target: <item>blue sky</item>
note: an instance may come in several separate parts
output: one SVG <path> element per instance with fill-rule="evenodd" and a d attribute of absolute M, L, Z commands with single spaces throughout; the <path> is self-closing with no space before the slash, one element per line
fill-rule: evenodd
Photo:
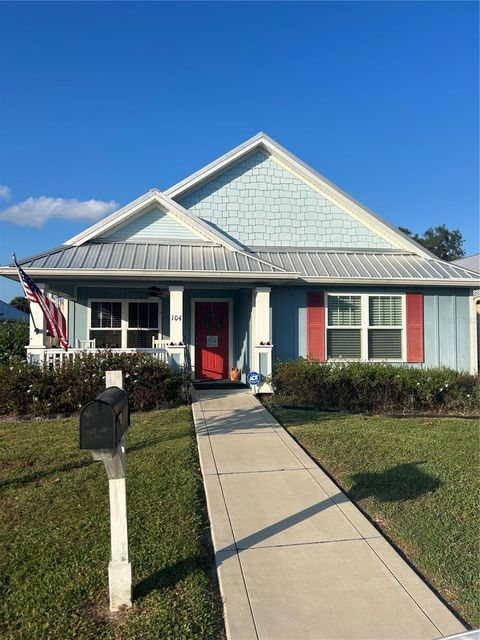
<path fill-rule="evenodd" d="M 262 130 L 390 222 L 421 232 L 430 226 L 443 223 L 462 229 L 468 254 L 479 250 L 478 194 L 478 6 L 475 2 L 167 3 L 82 3 L 2 2 L 1 10 L 1 113 L 0 184 L 7 188 L 0 191 L 0 263 L 8 263 L 12 249 L 21 257 L 59 245 L 118 204 L 126 203 L 155 185 L 162 190 Z M 18 293 L 18 286 L 0 277 L 0 299 L 8 300 Z"/>

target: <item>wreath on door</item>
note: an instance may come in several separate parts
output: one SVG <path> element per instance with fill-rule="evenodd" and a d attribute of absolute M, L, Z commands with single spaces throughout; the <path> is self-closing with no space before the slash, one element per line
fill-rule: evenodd
<path fill-rule="evenodd" d="M 220 330 L 222 326 L 222 317 L 220 314 L 213 312 L 208 312 L 204 317 L 204 326 L 206 330 Z"/>

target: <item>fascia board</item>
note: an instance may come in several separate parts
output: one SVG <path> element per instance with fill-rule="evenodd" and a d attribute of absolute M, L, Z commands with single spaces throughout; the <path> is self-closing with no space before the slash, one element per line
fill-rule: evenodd
<path fill-rule="evenodd" d="M 52 277 L 58 278 L 79 277 L 90 277 L 129 278 L 136 278 L 140 277 L 147 278 L 153 277 L 194 278 L 212 278 L 233 279 L 237 278 L 246 279 L 278 279 L 282 280 L 289 279 L 295 280 L 299 278 L 300 274 L 295 272 L 240 272 L 218 271 L 197 271 L 145 270 L 122 269 L 108 270 L 84 269 L 37 269 L 28 269 L 28 275 L 32 277 L 43 277 L 47 278 Z M 2 267 L 0 270 L 0 275 L 18 278 L 18 274 L 14 268 Z"/>
<path fill-rule="evenodd" d="M 180 205 L 156 190 L 152 190 L 109 216 L 107 218 L 67 241 L 65 244 L 69 246 L 78 246 L 116 229 L 142 213 L 142 211 L 156 204 L 162 207 L 180 223 L 188 227 L 196 234 L 205 240 L 216 242 L 221 244 L 230 250 L 243 248 L 214 230 L 201 220 L 193 216 Z"/>
<path fill-rule="evenodd" d="M 153 199 L 153 192 L 150 191 L 142 195 L 138 198 L 117 210 L 105 218 L 101 220 L 63 243 L 66 245 L 71 246 L 77 246 L 82 244 L 93 237 L 95 237 L 105 230 L 111 227 L 113 223 L 124 219 L 126 215 L 134 211 L 137 211 L 139 207 L 148 205 Z"/>
<path fill-rule="evenodd" d="M 243 246 L 228 238 L 223 234 L 214 230 L 211 226 L 198 217 L 193 215 L 186 209 L 169 197 L 162 193 L 158 193 L 157 196 L 171 214 L 181 223 L 189 225 L 197 233 L 203 234 L 207 239 L 221 244 L 227 248 L 241 251 L 245 250 Z"/>
<path fill-rule="evenodd" d="M 340 206 L 358 220 L 362 222 L 393 244 L 430 259 L 435 259 L 434 255 L 412 239 L 407 236 L 396 227 L 358 201 L 293 154 L 270 139 L 264 139 L 263 144 L 269 151 L 274 160 L 278 158 L 284 163 L 287 170 L 291 167 L 302 181 L 310 182 L 312 186 L 317 186 L 327 198 Z"/>
<path fill-rule="evenodd" d="M 466 287 L 470 289 L 475 288 L 475 284 L 470 281 L 461 279 L 460 280 L 418 279 L 394 278 L 389 279 L 373 278 L 334 278 L 301 276 L 301 280 L 310 284 L 323 284 L 350 285 L 356 284 L 364 286 L 372 285 L 376 286 L 380 285 L 385 286 L 396 285 L 406 287 L 414 286 L 425 287 L 435 286 L 446 287 Z"/>
<path fill-rule="evenodd" d="M 254 149 L 259 145 L 266 134 L 259 133 L 213 161 L 202 168 L 164 191 L 164 194 L 171 198 L 175 198 L 179 194 L 192 188 L 197 184 L 205 180 L 211 175 L 220 171 L 225 167 L 234 162 Z"/>

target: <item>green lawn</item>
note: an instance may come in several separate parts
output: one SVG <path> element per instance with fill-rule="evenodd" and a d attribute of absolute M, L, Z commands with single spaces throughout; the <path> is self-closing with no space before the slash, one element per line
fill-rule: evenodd
<path fill-rule="evenodd" d="M 478 500 L 480 485 L 479 462 L 479 426 L 476 420 L 443 418 L 429 419 L 424 418 L 404 419 L 327 414 L 311 410 L 273 408 L 272 413 L 327 471 L 349 495 L 403 551 L 415 566 L 460 613 L 476 628 L 480 625 L 478 570 L 478 544 L 480 539 L 479 506 Z"/>
<path fill-rule="evenodd" d="M 189 407 L 134 415 L 127 441 L 129 531 L 130 551 L 133 559 L 134 607 L 129 612 L 110 616 L 108 612 L 108 593 L 109 527 L 107 478 L 102 463 L 92 462 L 89 452 L 78 450 L 78 421 L 74 419 L 0 423 L 0 601 L 0 638 L 77 640 L 106 638 L 143 639 L 224 638 L 222 611 L 209 543 L 209 531 Z"/>

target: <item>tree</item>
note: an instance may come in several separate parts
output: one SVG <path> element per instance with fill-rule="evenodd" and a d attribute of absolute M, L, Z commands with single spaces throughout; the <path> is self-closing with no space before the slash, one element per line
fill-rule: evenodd
<path fill-rule="evenodd" d="M 16 296 L 11 300 L 9 304 L 19 310 L 23 312 L 28 313 L 30 312 L 30 304 L 28 300 L 23 296 Z"/>
<path fill-rule="evenodd" d="M 465 252 L 463 246 L 464 240 L 462 234 L 459 229 L 449 230 L 446 225 L 439 225 L 435 227 L 427 229 L 422 236 L 413 233 L 410 229 L 403 227 L 399 227 L 399 230 L 420 244 L 432 253 L 441 259 L 447 261 L 451 261 L 465 256 Z"/>
<path fill-rule="evenodd" d="M 26 347 L 29 342 L 29 325 L 25 322 L 17 322 L 5 321 L 0 323 L 0 365 L 8 362 L 9 357 L 14 357 L 25 358 Z"/>

